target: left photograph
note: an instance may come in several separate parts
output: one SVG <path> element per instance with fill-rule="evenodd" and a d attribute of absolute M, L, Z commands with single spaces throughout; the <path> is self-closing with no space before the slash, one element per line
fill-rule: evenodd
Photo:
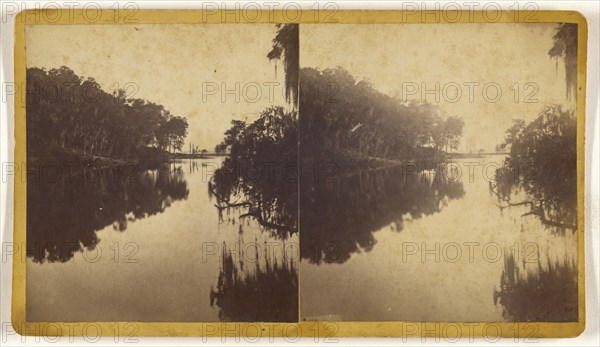
<path fill-rule="evenodd" d="M 298 322 L 298 24 L 142 24 L 138 25 L 28 25 L 25 29 L 26 58 L 27 248 L 26 271 L 26 320 L 30 322 L 75 322 L 124 321 L 151 322 Z"/>

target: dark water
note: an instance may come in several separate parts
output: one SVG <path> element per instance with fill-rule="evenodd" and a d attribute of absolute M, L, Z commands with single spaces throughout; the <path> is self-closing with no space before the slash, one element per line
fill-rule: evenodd
<path fill-rule="evenodd" d="M 128 168 L 89 170 L 85 174 L 65 175 L 55 182 L 31 179 L 28 183 L 28 201 L 27 320 L 34 321 L 297 321 L 297 236 L 273 238 L 252 218 L 239 219 L 239 212 L 233 211 L 219 213 L 208 193 L 207 185 L 221 158 L 178 162 L 151 170 Z"/>

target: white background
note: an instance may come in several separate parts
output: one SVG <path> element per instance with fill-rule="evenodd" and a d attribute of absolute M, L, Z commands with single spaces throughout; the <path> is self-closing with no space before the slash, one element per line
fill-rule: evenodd
<path fill-rule="evenodd" d="M 0 130 L 1 194 L 0 238 L 2 242 L 0 253 L 0 318 L 2 335 L 0 346 L 4 346 L 111 345 L 170 345 L 175 346 L 200 345 L 309 345 L 317 343 L 323 345 L 386 345 L 433 346 L 462 345 L 473 346 L 498 345 L 600 346 L 599 321 L 599 216 L 600 156 L 598 139 L 599 135 L 599 24 L 600 4 L 599 0 L 581 1 L 446 1 L 412 2 L 388 1 L 326 1 L 319 4 L 315 1 L 254 1 L 252 5 L 259 5 L 266 9 L 282 9 L 288 3 L 293 3 L 291 9 L 298 7 L 314 9 L 334 6 L 341 9 L 412 9 L 416 6 L 421 10 L 441 8 L 449 4 L 456 8 L 481 10 L 488 4 L 505 9 L 523 8 L 526 4 L 537 6 L 540 10 L 575 10 L 581 12 L 588 21 L 588 44 L 586 118 L 585 182 L 586 192 L 585 196 L 586 308 L 587 325 L 583 335 L 573 339 L 529 339 L 465 338 L 459 341 L 432 338 L 394 339 L 286 339 L 264 339 L 257 341 L 253 339 L 231 336 L 222 339 L 190 338 L 139 338 L 127 339 L 120 337 L 97 338 L 93 335 L 87 338 L 77 337 L 48 338 L 40 337 L 21 337 L 14 332 L 10 324 L 12 258 L 4 252 L 10 249 L 12 238 L 13 198 L 12 177 L 6 174 L 7 164 L 13 162 L 14 138 L 14 105 L 11 93 L 14 78 L 13 69 L 14 25 L 16 12 L 25 9 L 66 7 L 83 7 L 88 3 L 93 3 L 94 7 L 111 8 L 135 5 L 141 9 L 183 9 L 244 8 L 246 2 L 200 1 L 32 1 L 12 1 L 0 0 L 1 70 Z"/>

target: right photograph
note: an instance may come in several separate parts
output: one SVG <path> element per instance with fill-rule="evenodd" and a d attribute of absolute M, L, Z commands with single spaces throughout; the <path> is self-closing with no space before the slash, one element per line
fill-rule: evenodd
<path fill-rule="evenodd" d="M 459 23 L 455 24 L 300 24 L 299 83 L 299 147 L 300 175 L 299 194 L 300 246 L 300 320 L 306 321 L 578 322 L 577 103 L 577 23 Z"/>

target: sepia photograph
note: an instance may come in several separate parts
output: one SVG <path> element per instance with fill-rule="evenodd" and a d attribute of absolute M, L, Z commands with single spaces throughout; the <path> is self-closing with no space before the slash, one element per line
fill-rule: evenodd
<path fill-rule="evenodd" d="M 348 321 L 547 322 L 572 322 L 578 320 L 577 159 L 577 23 L 464 23 L 456 24 L 396 24 L 300 25 L 300 161 L 303 168 L 319 168 L 320 175 L 302 175 L 300 187 L 301 257 L 300 313 L 303 320 Z"/>
<path fill-rule="evenodd" d="M 26 102 L 28 178 L 27 183 L 27 321 L 95 321 L 188 322 L 227 321 L 298 322 L 297 119 L 298 26 L 289 24 L 141 25 L 34 25 L 26 27 L 27 98 Z"/>
<path fill-rule="evenodd" d="M 137 23 L 33 22 L 26 20 L 16 26 L 15 55 L 23 60 L 14 70 L 25 86 L 15 98 L 15 160 L 26 163 L 15 186 L 15 244 L 23 243 L 23 253 L 14 252 L 13 321 L 21 330 L 53 323 L 98 323 L 103 337 L 109 324 L 133 323 L 135 336 L 224 336 L 230 331 L 241 336 L 407 336 L 405 324 L 464 323 L 472 335 L 485 336 L 488 324 L 501 327 L 490 335 L 506 337 L 531 322 L 535 336 L 575 335 L 585 329 L 584 282 L 584 153 L 587 39 L 585 18 L 574 12 L 542 12 L 538 21 L 529 23 L 502 12 L 500 21 L 488 22 L 479 12 L 469 21 L 405 20 L 406 13 L 391 11 L 334 11 L 336 21 L 303 17 L 291 21 L 284 12 L 252 22 L 246 18 L 226 19 L 219 11 L 141 11 Z M 420 325 L 415 336 L 428 334 Z"/>

